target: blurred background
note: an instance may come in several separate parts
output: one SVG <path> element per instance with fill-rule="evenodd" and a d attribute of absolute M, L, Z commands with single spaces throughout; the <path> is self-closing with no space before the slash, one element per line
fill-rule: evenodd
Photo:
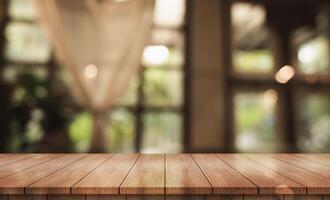
<path fill-rule="evenodd" d="M 330 152 L 330 9 L 328 0 L 251 0 L 247 1 L 221 0 L 156 0 L 151 37 L 141 56 L 140 68 L 130 81 L 129 86 L 106 114 L 106 152 L 176 153 L 181 152 Z M 38 20 L 38 15 L 30 0 L 0 0 L 0 148 L 0 152 L 88 152 L 93 130 L 92 113 L 76 102 L 63 79 L 66 75 L 63 67 L 56 57 L 51 43 L 47 38 Z"/>

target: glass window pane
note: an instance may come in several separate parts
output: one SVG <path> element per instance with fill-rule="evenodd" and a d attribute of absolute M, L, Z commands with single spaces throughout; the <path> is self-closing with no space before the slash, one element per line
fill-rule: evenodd
<path fill-rule="evenodd" d="M 43 35 L 41 28 L 37 25 L 17 22 L 14 22 L 9 24 L 6 28 L 5 34 L 6 36 L 7 42 L 5 50 L 5 55 L 7 59 L 15 61 L 40 62 L 45 62 L 49 60 L 50 54 L 50 48 L 49 44 Z"/>
<path fill-rule="evenodd" d="M 275 113 L 277 97 L 277 93 L 274 89 L 270 89 L 263 92 L 238 92 L 234 97 L 234 127 L 236 134 L 236 147 L 239 151 L 246 152 L 257 152 L 272 151 L 276 150 L 277 141 L 275 128 L 276 122 L 276 118 Z"/>
<path fill-rule="evenodd" d="M 272 52 L 270 46 L 270 37 L 268 31 L 264 25 L 266 17 L 265 8 L 259 5 L 254 4 L 250 3 L 243 3 L 234 3 L 231 10 L 232 14 L 233 41 L 233 60 L 234 70 L 238 72 L 249 73 L 267 73 L 271 72 L 274 64 Z"/>
<path fill-rule="evenodd" d="M 131 79 L 127 89 L 126 90 L 122 96 L 120 97 L 119 98 L 116 103 L 117 105 L 132 106 L 137 104 L 137 96 L 138 80 L 137 76 L 136 76 Z"/>
<path fill-rule="evenodd" d="M 330 94 L 322 93 L 300 93 L 298 99 L 298 115 L 297 113 L 298 121 L 298 129 L 297 133 L 299 133 L 298 140 L 298 146 L 302 151 L 309 152 L 330 152 Z"/>
<path fill-rule="evenodd" d="M 107 141 L 110 153 L 111 152 L 134 152 L 135 130 L 135 120 L 134 115 L 130 112 L 124 109 L 116 109 L 111 112 L 110 119 L 107 130 Z"/>
<path fill-rule="evenodd" d="M 145 105 L 150 106 L 181 106 L 183 101 L 183 75 L 181 71 L 177 71 L 173 70 L 170 71 L 164 70 L 148 69 L 144 73 L 145 82 L 143 86 Z"/>
<path fill-rule="evenodd" d="M 329 41 L 326 37 L 322 36 L 318 36 L 320 37 L 313 38 L 300 45 L 298 49 L 298 65 L 301 72 L 306 74 L 323 73 L 330 73 L 330 58 Z"/>
<path fill-rule="evenodd" d="M 142 152 L 149 153 L 174 153 L 182 151 L 182 138 L 183 120 L 181 115 L 176 113 L 156 113 L 148 112 L 143 115 L 143 129 Z"/>
<path fill-rule="evenodd" d="M 29 0 L 10 0 L 9 3 L 9 15 L 14 18 L 21 19 L 36 19 L 37 15 L 36 11 L 35 10 L 32 5 L 32 2 Z"/>
<path fill-rule="evenodd" d="M 154 14 L 154 22 L 156 26 L 176 27 L 181 26 L 182 26 L 184 21 L 185 7 L 185 0 L 156 0 L 156 2 Z"/>

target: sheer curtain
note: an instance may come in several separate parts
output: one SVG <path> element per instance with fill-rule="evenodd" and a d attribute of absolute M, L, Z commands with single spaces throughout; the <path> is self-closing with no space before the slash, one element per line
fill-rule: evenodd
<path fill-rule="evenodd" d="M 83 105 L 93 114 L 94 126 L 90 149 L 91 152 L 105 152 L 105 137 L 104 133 L 105 125 L 105 113 L 110 110 L 115 101 L 125 90 L 128 85 L 130 79 L 137 70 L 140 65 L 140 61 L 143 49 L 147 42 L 150 36 L 153 16 L 154 4 L 154 0 L 34 0 L 34 4 L 38 11 L 41 23 L 43 24 L 54 47 L 56 55 L 67 71 L 70 76 L 68 83 L 72 92 L 78 101 Z"/>

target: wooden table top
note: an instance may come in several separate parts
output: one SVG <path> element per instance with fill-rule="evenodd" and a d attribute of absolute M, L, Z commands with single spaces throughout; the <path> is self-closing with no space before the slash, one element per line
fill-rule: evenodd
<path fill-rule="evenodd" d="M 33 154 L 0 154 L 0 194 L 158 194 L 162 195 L 181 194 L 242 194 L 246 195 L 253 194 L 330 194 L 330 154 L 34 154 Z"/>

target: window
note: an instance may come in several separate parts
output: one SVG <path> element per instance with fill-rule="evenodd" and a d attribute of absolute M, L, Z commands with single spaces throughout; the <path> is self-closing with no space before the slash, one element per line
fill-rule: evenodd
<path fill-rule="evenodd" d="M 8 1 L 7 16 L 5 23 L 4 38 L 5 38 L 3 55 L 4 61 L 4 66 L 2 75 L 2 79 L 13 87 L 13 93 L 11 99 L 11 107 L 13 118 L 10 125 L 11 137 L 11 142 L 10 151 L 23 151 L 35 151 L 37 147 L 37 143 L 43 138 L 44 132 L 42 124 L 44 110 L 38 106 L 48 96 L 47 89 L 47 81 L 49 76 L 47 66 L 50 65 L 51 57 L 51 51 L 50 46 L 42 33 L 42 31 L 36 20 L 36 14 L 29 1 L 23 0 L 12 0 Z"/>
<path fill-rule="evenodd" d="M 228 108 L 233 115 L 227 120 L 234 120 L 226 123 L 234 139 L 232 145 L 237 151 L 246 152 L 272 152 L 290 150 L 295 150 L 293 146 L 297 147 L 299 151 L 312 152 L 325 152 L 330 150 L 330 122 L 329 118 L 330 114 L 330 74 L 329 29 L 329 14 L 322 3 L 315 3 L 316 13 L 313 25 L 303 22 L 285 36 L 283 32 L 277 32 L 281 27 L 272 27 L 272 20 L 267 13 L 271 9 L 274 16 L 280 16 L 272 5 L 234 0 L 231 4 L 231 29 L 232 33 L 231 44 L 227 48 L 232 50 L 231 59 L 232 67 L 227 70 L 227 89 L 229 96 L 226 101 Z M 290 39 L 283 44 L 278 44 L 280 40 L 286 37 Z M 290 26 L 289 22 L 282 21 L 282 26 Z M 294 12 L 299 19 L 302 12 Z M 298 9 L 309 9 L 300 5 Z M 288 59 L 284 57 L 290 55 Z"/>

